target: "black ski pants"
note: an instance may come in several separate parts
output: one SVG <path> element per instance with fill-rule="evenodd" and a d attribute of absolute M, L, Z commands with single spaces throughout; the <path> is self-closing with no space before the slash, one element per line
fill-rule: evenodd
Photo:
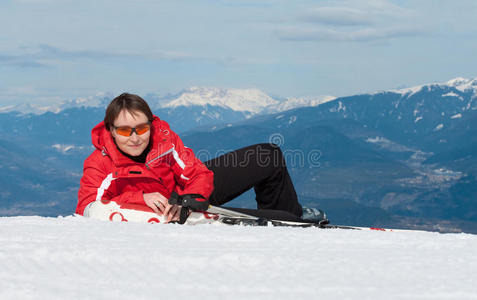
<path fill-rule="evenodd" d="M 282 152 L 278 146 L 274 144 L 256 144 L 227 153 L 204 163 L 210 170 L 214 172 L 214 190 L 209 198 L 210 204 L 219 206 L 226 203 L 250 189 L 254 188 L 256 196 L 257 206 L 259 210 L 276 210 L 288 212 L 300 218 L 302 214 L 302 208 L 298 201 L 296 192 L 289 174 L 286 165 Z"/>

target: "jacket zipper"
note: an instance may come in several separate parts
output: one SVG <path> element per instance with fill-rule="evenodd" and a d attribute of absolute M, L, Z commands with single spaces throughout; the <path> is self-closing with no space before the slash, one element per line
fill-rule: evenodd
<path fill-rule="evenodd" d="M 173 147 L 171 148 L 162 154 L 155 158 L 145 163 L 146 167 L 150 170 L 150 168 L 149 164 L 158 159 L 170 153 L 174 150 L 175 147 Z"/>

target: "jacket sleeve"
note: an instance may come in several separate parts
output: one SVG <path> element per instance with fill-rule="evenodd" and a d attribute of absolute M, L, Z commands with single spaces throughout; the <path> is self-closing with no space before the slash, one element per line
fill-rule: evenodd
<path fill-rule="evenodd" d="M 140 204 L 144 206 L 143 191 L 131 191 L 116 195 L 115 190 L 114 179 L 112 171 L 105 167 L 100 153 L 95 152 L 85 160 L 83 171 L 83 175 L 80 182 L 80 187 L 78 193 L 78 202 L 76 210 L 77 214 L 83 215 L 87 205 L 96 200 L 109 201 L 114 201 L 119 204 L 123 203 Z"/>
<path fill-rule="evenodd" d="M 182 194 L 199 194 L 208 199 L 214 189 L 213 182 L 213 172 L 206 167 L 194 154 L 192 150 L 184 145 L 182 141 L 178 135 L 172 131 L 170 131 L 172 141 L 174 145 L 174 149 L 172 154 L 174 158 L 171 166 L 174 173 L 174 177 L 178 185 L 177 193 Z"/>

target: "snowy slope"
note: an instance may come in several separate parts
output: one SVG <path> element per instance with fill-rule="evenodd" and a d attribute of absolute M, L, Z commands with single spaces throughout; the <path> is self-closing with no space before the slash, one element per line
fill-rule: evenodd
<path fill-rule="evenodd" d="M 31 217 L 0 218 L 0 299 L 192 299 L 292 299 L 477 299 L 476 273 L 477 265 L 474 254 L 477 244 L 477 236 L 466 234 L 443 234 L 423 232 L 393 232 L 305 229 L 294 228 L 160 225 L 104 222 L 79 217 L 53 218 Z"/>

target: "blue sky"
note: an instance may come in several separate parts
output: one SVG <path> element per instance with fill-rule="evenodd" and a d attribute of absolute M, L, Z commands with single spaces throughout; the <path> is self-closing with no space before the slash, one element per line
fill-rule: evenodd
<path fill-rule="evenodd" d="M 329 95 L 341 96 L 433 82 L 443 82 L 455 77 L 477 78 L 477 0 L 416 0 L 412 1 L 358 0 L 349 1 L 263 0 L 172 1 L 150 0 L 125 1 L 121 0 L 1 0 L 0 8 L 0 106 L 16 103 L 49 103 L 94 95 L 100 92 L 111 92 L 115 94 L 125 91 L 141 94 L 154 93 L 161 95 L 174 93 L 191 86 L 207 86 L 231 88 L 257 88 L 277 97 Z"/>

